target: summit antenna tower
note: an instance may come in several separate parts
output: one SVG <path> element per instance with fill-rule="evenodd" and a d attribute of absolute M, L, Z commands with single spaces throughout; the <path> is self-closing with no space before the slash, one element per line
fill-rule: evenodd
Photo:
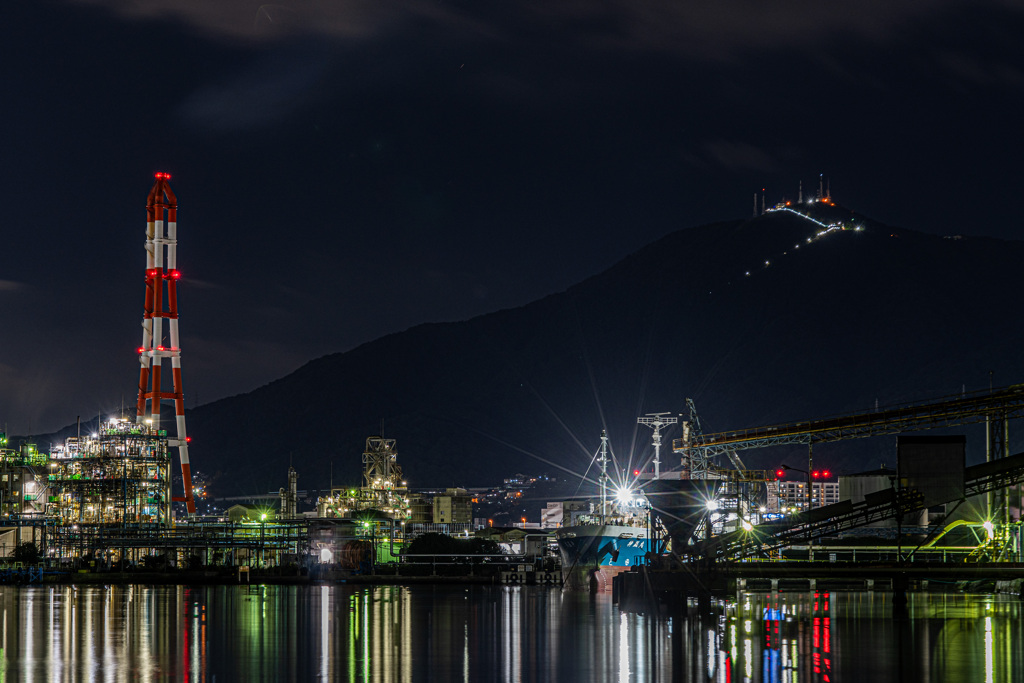
<path fill-rule="evenodd" d="M 169 184 L 170 174 L 159 172 L 155 174 L 156 181 L 148 196 L 147 205 L 145 295 L 142 344 L 138 349 L 140 368 L 139 389 L 137 403 L 137 422 L 147 421 L 155 431 L 159 429 L 161 416 L 161 400 L 174 400 L 176 423 L 176 437 L 168 440 L 169 447 L 177 446 L 181 463 L 184 491 L 184 497 L 171 497 L 175 501 L 185 502 L 189 514 L 195 514 L 195 508 L 188 453 L 188 439 L 185 425 L 184 402 L 181 375 L 181 353 L 178 327 L 177 284 L 180 277 L 176 262 L 177 199 Z M 161 372 L 164 359 L 171 359 L 172 392 L 163 392 Z M 167 323 L 168 344 L 164 343 L 164 319 Z"/>

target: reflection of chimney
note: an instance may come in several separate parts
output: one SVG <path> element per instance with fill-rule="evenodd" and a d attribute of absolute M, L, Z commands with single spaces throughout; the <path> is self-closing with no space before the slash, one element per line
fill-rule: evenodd
<path fill-rule="evenodd" d="M 798 203 L 798 204 L 802 204 L 803 203 L 802 196 L 802 180 L 799 181 Z"/>

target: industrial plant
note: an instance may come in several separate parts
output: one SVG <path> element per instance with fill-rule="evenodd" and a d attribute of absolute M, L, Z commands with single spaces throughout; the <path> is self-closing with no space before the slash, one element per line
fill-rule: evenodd
<path fill-rule="evenodd" d="M 628 472 L 616 461 L 605 432 L 592 461 L 600 495 L 548 502 L 539 525 L 515 518 L 505 527 L 474 517 L 474 504 L 483 505 L 484 492 L 455 488 L 413 491 L 403 476 L 396 439 L 374 434 L 365 440 L 361 486 L 331 486 L 313 499 L 299 493 L 297 469 L 288 467 L 285 486 L 258 501 L 239 501 L 218 515 L 200 514 L 196 503 L 208 494 L 200 478 L 194 481 L 186 427 L 178 319 L 177 202 L 166 173 L 158 173 L 147 200 L 142 344 L 138 347 L 139 381 L 134 417 L 114 416 L 41 451 L 31 442 L 12 447 L 0 434 L 0 556 L 30 546 L 44 565 L 54 570 L 124 571 L 139 567 L 245 569 L 232 576 L 241 581 L 251 570 L 287 572 L 296 577 L 348 576 L 428 562 L 431 575 L 447 563 L 457 572 L 479 575 L 483 561 L 492 562 L 490 577 L 512 583 L 536 581 L 624 593 L 689 590 L 697 567 L 705 575 L 755 580 L 793 561 L 803 562 L 801 576 L 813 582 L 843 562 L 894 557 L 898 563 L 1001 563 L 1004 568 L 1022 556 L 1019 507 L 1012 515 L 1008 489 L 1024 480 L 1024 455 L 1008 454 L 1009 421 L 1024 415 L 1024 384 L 838 417 L 705 434 L 694 402 L 687 398 L 685 414 L 651 413 L 636 421 L 653 431 L 651 467 Z M 826 443 L 885 435 L 897 437 L 898 467 L 842 476 L 814 464 L 815 448 Z M 967 468 L 964 436 L 911 436 L 907 433 L 977 423 L 986 425 L 986 462 Z M 806 446 L 806 459 L 765 470 L 748 468 L 739 453 L 774 446 Z M 433 535 L 494 544 L 429 555 L 409 552 L 413 541 Z M 821 222 L 807 209 L 785 203 L 766 209 L 792 212 L 821 227 L 816 236 L 862 231 L 861 226 Z M 678 425 L 683 435 L 671 444 L 675 461 L 662 463 L 662 432 Z M 833 206 L 830 193 L 820 186 L 815 202 Z M 514 503 L 522 493 L 522 481 L 503 494 Z"/>

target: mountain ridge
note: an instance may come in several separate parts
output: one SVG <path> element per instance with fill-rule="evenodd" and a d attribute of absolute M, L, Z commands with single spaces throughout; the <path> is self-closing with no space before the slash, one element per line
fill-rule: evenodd
<path fill-rule="evenodd" d="M 585 472 L 601 429 L 607 429 L 626 466 L 637 466 L 650 456 L 649 433 L 636 427 L 637 416 L 656 411 L 682 411 L 687 397 L 694 398 L 707 431 L 755 426 L 855 411 L 982 387 L 993 369 L 1008 383 L 1021 379 L 1024 324 L 1003 312 L 1004 297 L 1024 286 L 1017 264 L 1024 258 L 1024 243 L 990 238 L 947 239 L 876 222 L 840 207 L 818 205 L 813 213 L 825 225 L 843 222 L 848 228 L 817 236 L 824 228 L 790 212 L 776 211 L 750 219 L 718 222 L 675 231 L 628 255 L 599 274 L 536 301 L 457 322 L 424 323 L 341 352 L 311 360 L 292 373 L 252 391 L 193 408 L 188 413 L 194 468 L 217 476 L 214 488 L 218 495 L 265 492 L 280 487 L 290 460 L 300 473 L 302 488 L 326 488 L 330 477 L 347 484 L 359 482 L 363 440 L 381 431 L 398 440 L 399 461 L 411 486 L 491 485 L 518 471 L 576 476 Z M 886 445 L 844 444 L 821 448 L 837 471 L 891 455 Z M 747 463 L 781 456 L 752 454 Z M 662 451 L 663 464 L 675 461 Z"/>

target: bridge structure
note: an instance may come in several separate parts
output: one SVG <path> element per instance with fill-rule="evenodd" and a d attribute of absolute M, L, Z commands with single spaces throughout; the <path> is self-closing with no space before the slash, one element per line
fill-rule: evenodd
<path fill-rule="evenodd" d="M 965 470 L 965 498 L 986 493 L 990 520 L 997 524 L 1009 524 L 1009 508 L 1006 497 L 1007 487 L 1024 480 L 1024 454 L 1010 457 L 1008 451 L 1010 420 L 1024 417 L 1024 384 L 887 407 L 867 412 L 715 433 L 684 430 L 684 437 L 673 441 L 673 451 L 691 463 L 703 463 L 711 470 L 715 459 L 724 455 L 733 463 L 739 462 L 737 451 L 785 445 L 808 445 L 808 478 L 812 469 L 813 445 L 838 441 L 982 423 L 986 424 L 986 462 Z M 779 521 L 714 537 L 704 544 L 704 557 L 737 559 L 770 552 L 786 546 L 917 511 L 924 507 L 920 494 L 910 489 L 893 488 L 870 494 L 861 502 L 843 501 L 834 505 L 810 509 Z"/>
<path fill-rule="evenodd" d="M 763 523 L 748 530 L 740 530 L 708 539 L 702 546 L 702 555 L 709 559 L 739 560 L 756 556 L 766 556 L 784 547 L 824 537 L 879 521 L 913 513 L 925 507 L 924 494 L 914 489 L 892 488 L 868 494 L 863 501 L 855 503 L 849 500 L 805 511 L 776 522 Z M 1024 481 L 1024 452 L 1005 458 L 968 467 L 964 473 L 964 499 L 997 491 Z"/>
<path fill-rule="evenodd" d="M 987 391 L 966 393 L 953 397 L 887 407 L 874 411 L 805 421 L 714 433 L 704 433 L 699 441 L 683 438 L 673 440 L 673 451 L 686 457 L 706 459 L 750 449 L 797 444 L 814 444 L 985 422 L 989 424 L 989 445 L 996 459 L 1006 456 L 1007 420 L 1024 417 L 1024 383 Z"/>

